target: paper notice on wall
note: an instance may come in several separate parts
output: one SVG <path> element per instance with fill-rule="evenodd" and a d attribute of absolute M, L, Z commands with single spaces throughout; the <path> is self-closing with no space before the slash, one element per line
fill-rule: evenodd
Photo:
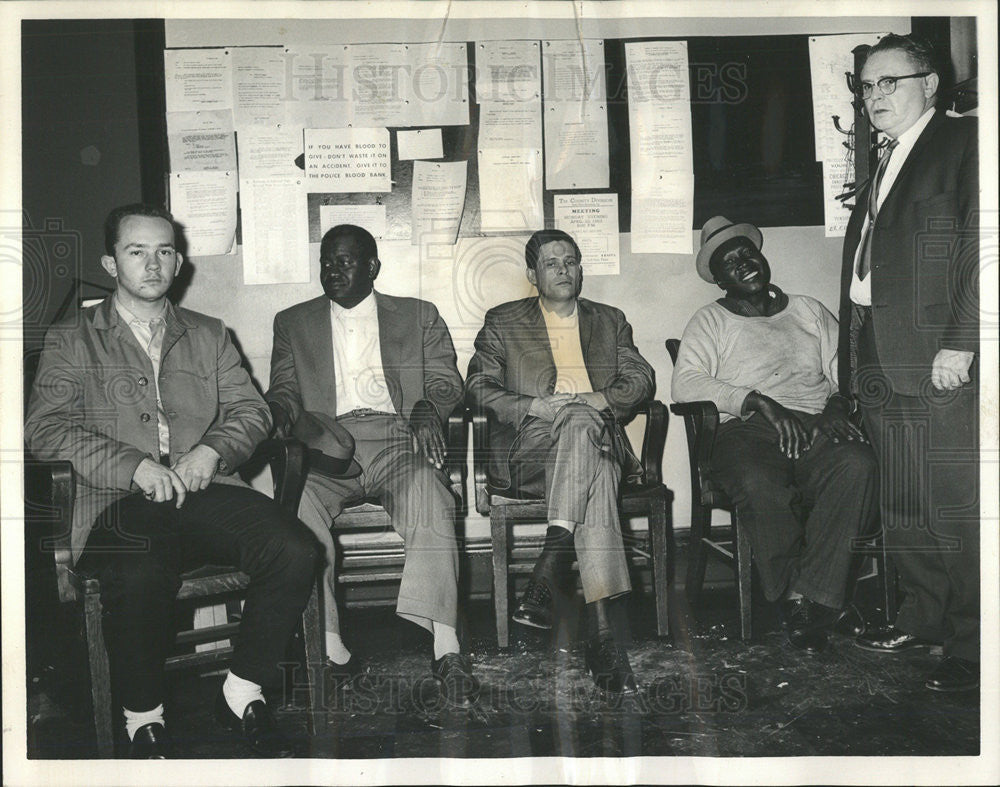
<path fill-rule="evenodd" d="M 592 100 L 573 102 L 546 103 L 544 115 L 545 123 L 545 185 L 549 190 L 562 189 L 603 188 L 609 187 L 609 159 L 607 109 L 605 103 Z"/>
<path fill-rule="evenodd" d="M 631 206 L 631 252 L 636 253 L 657 253 L 690 254 L 693 250 L 692 234 L 694 178 L 692 173 L 670 171 L 657 173 L 651 172 L 642 174 L 637 178 L 634 173 Z"/>
<path fill-rule="evenodd" d="M 476 98 L 478 103 L 499 102 L 532 102 L 541 98 L 541 83 L 538 41 L 505 40 L 501 41 L 479 41 L 475 46 L 476 64 Z"/>
<path fill-rule="evenodd" d="M 877 33 L 811 36 L 809 40 L 810 71 L 812 90 L 816 161 L 836 160 L 845 157 L 847 134 L 837 130 L 833 116 L 839 118 L 840 125 L 846 133 L 854 122 L 854 111 L 846 74 L 854 72 L 854 58 L 853 49 L 861 45 L 874 45 L 885 34 Z"/>
<path fill-rule="evenodd" d="M 499 231 L 531 231 L 542 228 L 544 224 L 542 193 L 543 189 L 542 154 L 539 149 L 480 149 L 478 153 L 478 166 L 480 189 L 481 226 L 484 233 Z"/>
<path fill-rule="evenodd" d="M 554 216 L 555 226 L 570 234 L 580 247 L 583 270 L 586 275 L 607 275 L 618 274 L 620 266 L 618 194 L 584 194 L 554 195 Z"/>
<path fill-rule="evenodd" d="M 628 82 L 630 148 L 633 180 L 641 172 L 693 171 L 692 154 L 690 96 L 688 69 L 687 46 L 685 41 L 643 41 L 625 44 Z"/>
<path fill-rule="evenodd" d="M 440 162 L 414 161 L 412 193 L 412 218 L 411 245 L 434 243 L 454 245 L 459 231 L 465 202 L 467 178 L 467 162 Z"/>
<path fill-rule="evenodd" d="M 409 111 L 403 92 L 408 55 L 405 44 L 359 44 L 350 46 L 352 85 L 352 103 L 351 126 L 365 128 L 408 125 Z"/>
<path fill-rule="evenodd" d="M 582 101 L 588 99 L 602 103 L 606 101 L 606 90 L 604 42 L 598 39 L 545 40 L 542 49 L 542 57 L 544 80 L 544 97 L 546 102 Z"/>
<path fill-rule="evenodd" d="M 288 78 L 288 93 L 285 97 L 286 124 L 305 128 L 347 127 L 350 123 L 351 98 L 350 61 L 349 47 L 344 45 L 324 46 L 309 45 L 298 48 L 286 47 L 284 53 Z"/>
<path fill-rule="evenodd" d="M 389 132 L 386 128 L 338 128 L 334 129 L 305 129 L 305 165 L 310 191 L 326 193 L 391 192 Z"/>
<path fill-rule="evenodd" d="M 166 113 L 168 145 L 171 172 L 185 171 L 226 170 L 235 171 L 237 166 L 231 109 Z"/>
<path fill-rule="evenodd" d="M 847 160 L 842 158 L 838 160 L 822 162 L 825 224 L 825 237 L 843 237 L 846 232 L 846 227 L 851 214 L 851 209 L 847 207 L 846 201 L 837 200 L 837 196 L 845 192 L 849 181 L 853 180 L 853 169 Z"/>
<path fill-rule="evenodd" d="M 164 66 L 166 109 L 168 113 L 208 109 L 231 109 L 233 104 L 232 77 L 232 59 L 228 49 L 169 49 L 164 51 Z"/>
<path fill-rule="evenodd" d="M 399 160 L 432 159 L 443 157 L 443 146 L 441 128 L 431 129 L 403 130 L 397 131 L 397 153 Z"/>
<path fill-rule="evenodd" d="M 480 104 L 480 109 L 478 145 L 480 149 L 497 148 L 542 149 L 542 104 L 540 99 L 522 102 L 492 102 Z"/>
<path fill-rule="evenodd" d="M 170 177 L 170 211 L 181 227 L 187 244 L 186 251 L 188 257 L 193 257 L 229 254 L 233 249 L 237 219 L 237 179 L 235 171 L 205 171 L 201 172 L 173 172 Z"/>
<path fill-rule="evenodd" d="M 239 130 L 237 134 L 240 179 L 245 179 L 261 177 L 280 177 L 297 178 L 302 176 L 302 171 L 294 162 L 303 152 L 302 132 L 298 129 L 270 128 L 262 126 L 252 126 Z"/>
<path fill-rule="evenodd" d="M 407 74 L 402 83 L 404 88 L 403 94 L 407 102 L 407 125 L 417 126 L 442 125 L 469 125 L 469 73 L 467 48 L 465 43 L 442 43 L 407 44 Z"/>
<path fill-rule="evenodd" d="M 296 283 L 307 283 L 311 280 L 308 246 L 308 214 L 304 178 L 270 177 L 247 179 L 240 178 L 244 281 L 245 285 Z"/>
<path fill-rule="evenodd" d="M 377 240 L 383 239 L 386 234 L 386 207 L 382 204 L 370 204 L 364 205 L 350 204 L 320 205 L 320 238 L 330 229 L 341 224 L 348 224 L 364 228 Z"/>
<path fill-rule="evenodd" d="M 232 59 L 233 79 L 233 103 L 234 125 L 239 129 L 251 125 L 279 126 L 286 123 L 284 102 L 286 86 L 285 72 L 286 62 L 283 47 L 232 47 L 230 51 Z"/>

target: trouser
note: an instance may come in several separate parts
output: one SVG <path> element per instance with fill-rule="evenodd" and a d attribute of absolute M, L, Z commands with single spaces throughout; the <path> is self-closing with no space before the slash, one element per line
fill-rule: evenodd
<path fill-rule="evenodd" d="M 882 519 L 887 547 L 898 572 L 903 598 L 895 623 L 900 630 L 933 641 L 942 641 L 945 654 L 975 660 L 980 658 L 978 419 L 977 373 L 974 367 L 972 382 L 955 391 L 937 391 L 928 384 L 925 395 L 907 397 L 892 390 L 877 353 L 872 321 L 868 319 L 860 330 L 858 341 L 858 370 L 855 377 L 864 424 L 875 448 L 882 471 Z"/>
<path fill-rule="evenodd" d="M 278 665 L 311 592 L 317 566 L 318 547 L 307 529 L 269 498 L 251 489 L 227 484 L 211 484 L 205 490 L 188 493 L 180 510 L 174 500 L 156 504 L 137 492 L 114 502 L 97 519 L 79 563 L 79 569 L 95 573 L 100 582 L 104 632 L 113 680 L 123 706 L 137 712 L 153 709 L 164 700 L 164 661 L 174 640 L 173 611 L 183 572 L 207 564 L 233 565 L 250 576 L 238 635 L 235 639 L 230 669 L 237 676 L 266 686 L 278 680 Z"/>
<path fill-rule="evenodd" d="M 455 500 L 449 489 L 447 476 L 413 451 L 411 436 L 404 421 L 396 415 L 368 414 L 338 417 L 338 421 L 355 439 L 354 457 L 363 469 L 362 475 L 352 479 L 336 479 L 309 472 L 299 510 L 300 519 L 315 533 L 325 552 L 324 585 L 324 614 L 327 631 L 339 633 L 339 619 L 335 599 L 335 546 L 330 528 L 345 506 L 371 497 L 379 500 L 388 513 L 394 529 L 404 540 L 405 560 L 397 603 L 397 614 L 431 631 L 434 621 L 454 627 L 457 621 L 458 554 L 454 528 Z"/>
<path fill-rule="evenodd" d="M 780 451 L 777 430 L 757 412 L 746 420 L 734 419 L 719 425 L 712 457 L 712 476 L 739 510 L 740 520 L 748 535 L 766 598 L 774 602 L 788 589 L 824 606 L 840 609 L 844 604 L 852 561 L 852 543 L 855 538 L 871 531 L 875 524 L 878 485 L 875 457 L 871 447 L 858 441 L 846 441 L 836 444 L 822 435 L 797 459 L 790 459 Z M 796 412 L 808 433 L 819 416 Z"/>
<path fill-rule="evenodd" d="M 628 593 L 631 588 L 625 557 L 617 504 L 621 467 L 614 454 L 612 430 L 595 408 L 580 404 L 569 404 L 561 409 L 552 423 L 531 417 L 521 428 L 512 447 L 509 461 L 512 486 L 521 494 L 544 496 L 548 502 L 548 520 L 564 520 L 577 523 L 574 540 L 584 596 L 587 603 Z"/>

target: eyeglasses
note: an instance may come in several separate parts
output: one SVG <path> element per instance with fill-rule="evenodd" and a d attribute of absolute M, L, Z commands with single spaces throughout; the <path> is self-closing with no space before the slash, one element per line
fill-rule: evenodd
<path fill-rule="evenodd" d="M 895 93 L 898 80 L 927 77 L 931 72 L 920 72 L 907 75 L 897 76 L 888 76 L 880 78 L 876 83 L 868 82 L 861 82 L 857 91 L 861 98 L 865 100 L 869 99 L 873 94 L 874 87 L 877 85 L 880 92 L 884 97 Z"/>

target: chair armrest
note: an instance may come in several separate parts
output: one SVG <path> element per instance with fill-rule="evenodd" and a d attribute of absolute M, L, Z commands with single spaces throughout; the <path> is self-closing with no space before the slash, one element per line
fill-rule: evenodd
<path fill-rule="evenodd" d="M 488 442 L 488 421 L 485 413 L 479 410 L 473 410 L 471 414 L 473 433 L 473 464 L 474 474 L 475 504 L 477 512 L 484 516 L 489 516 L 489 496 L 487 490 L 487 466 L 489 454 Z"/>
<path fill-rule="evenodd" d="M 715 437 L 720 421 L 719 411 L 714 402 L 706 400 L 672 404 L 670 408 L 674 413 L 684 417 L 689 453 L 693 488 L 700 500 L 708 490 L 707 482 L 709 477 L 710 466 Z"/>
<path fill-rule="evenodd" d="M 305 445 L 295 438 L 267 438 L 259 444 L 250 459 L 242 466 L 241 470 L 257 467 L 266 462 L 270 465 L 272 477 L 275 501 L 293 516 L 297 515 L 298 507 L 305 481 Z"/>
<path fill-rule="evenodd" d="M 662 460 L 669 422 L 669 413 L 666 407 L 661 401 L 652 400 L 640 407 L 637 412 L 646 414 L 646 422 L 640 459 L 643 467 L 645 482 L 649 484 L 662 484 Z"/>
<path fill-rule="evenodd" d="M 77 597 L 70 580 L 70 572 L 72 568 L 71 535 L 75 493 L 75 480 L 71 463 L 67 461 L 44 461 L 27 460 L 24 465 L 25 477 L 25 496 L 26 516 L 40 522 L 49 524 L 48 534 L 37 538 L 38 548 L 44 552 L 52 552 L 55 560 L 58 595 L 61 601 L 71 601 Z M 34 533 L 26 547 L 35 541 Z"/>
<path fill-rule="evenodd" d="M 467 459 L 469 414 L 464 405 L 459 405 L 449 416 L 447 425 L 446 442 L 446 456 L 445 469 L 448 474 L 452 490 L 460 502 L 462 515 L 467 511 L 466 481 L 467 471 Z"/>

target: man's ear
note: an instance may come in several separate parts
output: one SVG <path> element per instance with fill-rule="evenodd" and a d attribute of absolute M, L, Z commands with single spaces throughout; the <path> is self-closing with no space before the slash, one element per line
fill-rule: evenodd
<path fill-rule="evenodd" d="M 537 275 L 535 269 L 526 266 L 526 276 L 529 281 L 533 286 L 537 287 Z"/>
<path fill-rule="evenodd" d="M 376 279 L 380 271 L 381 264 L 379 259 L 377 257 L 373 257 L 368 263 L 369 267 L 369 272 L 370 280 L 373 281 Z"/>
<path fill-rule="evenodd" d="M 101 265 L 112 278 L 117 278 L 117 265 L 114 257 L 109 255 L 102 255 L 101 260 Z"/>
<path fill-rule="evenodd" d="M 939 75 L 933 72 L 924 78 L 924 90 L 925 98 L 930 98 L 936 95 L 939 87 Z"/>
<path fill-rule="evenodd" d="M 175 278 L 180 270 L 184 261 L 182 254 L 178 252 L 176 255 L 176 264 L 174 274 Z"/>

